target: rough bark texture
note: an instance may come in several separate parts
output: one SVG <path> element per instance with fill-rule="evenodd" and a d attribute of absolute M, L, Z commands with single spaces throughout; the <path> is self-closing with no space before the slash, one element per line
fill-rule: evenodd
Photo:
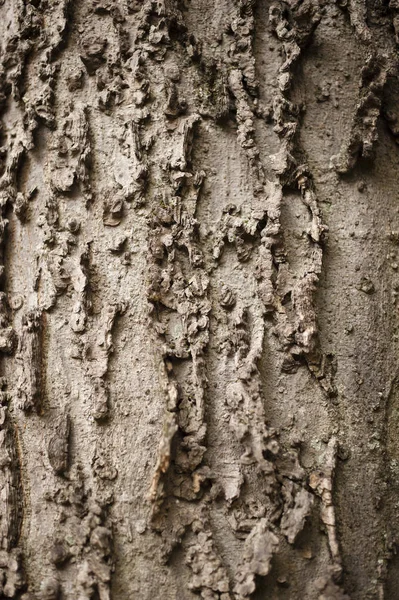
<path fill-rule="evenodd" d="M 399 83 L 398 78 L 399 0 L 286 0 L 0 0 L 0 175 L 1 237 L 0 348 L 2 355 L 0 390 L 0 597 L 24 600 L 270 599 L 353 600 L 398 598 L 399 581 L 399 376 L 398 372 L 399 216 Z"/>

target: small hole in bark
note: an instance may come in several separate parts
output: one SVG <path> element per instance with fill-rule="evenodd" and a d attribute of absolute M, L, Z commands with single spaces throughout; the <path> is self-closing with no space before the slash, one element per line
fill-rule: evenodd
<path fill-rule="evenodd" d="M 268 449 L 264 449 L 262 452 L 263 457 L 267 460 L 271 462 L 273 462 L 276 458 L 276 456 Z"/>
<path fill-rule="evenodd" d="M 267 219 L 265 218 L 264 218 L 260 220 L 257 225 L 257 230 L 260 232 L 265 228 L 267 223 Z"/>
<path fill-rule="evenodd" d="M 282 305 L 286 305 L 290 303 L 291 303 L 292 295 L 291 290 L 284 295 L 284 296 L 282 300 Z"/>

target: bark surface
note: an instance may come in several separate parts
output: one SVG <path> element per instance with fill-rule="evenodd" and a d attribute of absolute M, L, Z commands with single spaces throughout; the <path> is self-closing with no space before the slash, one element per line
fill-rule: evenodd
<path fill-rule="evenodd" d="M 0 285 L 0 597 L 21 600 L 146 600 L 154 599 L 209 600 L 390 600 L 398 597 L 399 389 L 398 359 L 399 229 L 399 83 L 398 78 L 399 2 L 366 0 L 77 0 L 0 0 Z"/>

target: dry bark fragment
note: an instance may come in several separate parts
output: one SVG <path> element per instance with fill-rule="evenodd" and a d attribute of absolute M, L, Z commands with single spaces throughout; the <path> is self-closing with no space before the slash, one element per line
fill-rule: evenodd
<path fill-rule="evenodd" d="M 67 471 L 69 464 L 69 441 L 71 424 L 70 423 L 70 419 L 68 415 L 65 415 L 58 418 L 54 426 L 55 431 L 48 444 L 48 455 L 50 463 L 54 471 L 58 475 L 62 475 Z"/>
<path fill-rule="evenodd" d="M 22 323 L 22 330 L 19 341 L 18 354 L 18 360 L 21 366 L 21 373 L 18 388 L 18 396 L 21 400 L 21 408 L 25 411 L 35 410 L 40 413 L 44 390 L 43 387 L 44 383 L 43 378 L 43 327 L 44 317 L 41 309 L 34 309 L 29 311 L 23 316 Z"/>
<path fill-rule="evenodd" d="M 341 559 L 337 535 L 335 509 L 333 502 L 333 488 L 334 474 L 336 463 L 338 444 L 336 437 L 331 437 L 328 443 L 324 460 L 325 461 L 323 471 L 313 472 L 309 479 L 309 485 L 320 496 L 322 504 L 321 509 L 321 518 L 327 530 L 328 539 L 332 560 L 335 565 L 341 566 Z"/>
<path fill-rule="evenodd" d="M 260 519 L 246 539 L 242 559 L 237 569 L 235 577 L 236 581 L 234 591 L 239 599 L 249 598 L 256 589 L 255 579 L 256 575 L 265 576 L 270 572 L 272 556 L 278 551 L 279 541 L 277 537 L 269 528 L 267 519 Z"/>
<path fill-rule="evenodd" d="M 294 544 L 298 535 L 303 529 L 306 519 L 310 514 L 313 502 L 313 496 L 305 489 L 299 485 L 287 480 L 283 486 L 283 494 L 285 498 L 284 512 L 281 521 L 281 532 L 287 537 L 289 544 Z"/>

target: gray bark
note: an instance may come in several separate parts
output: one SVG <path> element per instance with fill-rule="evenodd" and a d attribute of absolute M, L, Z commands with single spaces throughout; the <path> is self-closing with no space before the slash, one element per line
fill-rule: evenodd
<path fill-rule="evenodd" d="M 334 3 L 321 0 L 0 0 L 0 180 L 1 232 L 0 352 L 0 597 L 23 600 L 278 599 L 340 600 L 393 599 L 398 595 L 399 390 L 398 359 L 399 224 L 398 193 L 399 85 L 398 81 L 399 3 L 356 0 Z"/>

